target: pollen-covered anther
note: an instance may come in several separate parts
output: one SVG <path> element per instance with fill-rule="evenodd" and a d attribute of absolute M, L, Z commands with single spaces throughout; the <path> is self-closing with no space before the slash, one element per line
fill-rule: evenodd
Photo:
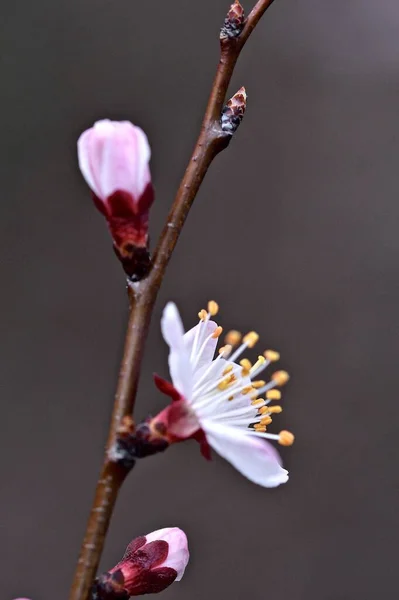
<path fill-rule="evenodd" d="M 266 427 L 265 425 L 256 424 L 254 425 L 254 429 L 256 432 L 260 432 L 262 433 L 266 432 Z"/>
<path fill-rule="evenodd" d="M 252 374 L 256 372 L 259 368 L 265 364 L 266 360 L 264 356 L 258 356 L 258 360 L 255 363 L 251 368 L 250 370 L 250 374 Z"/>
<path fill-rule="evenodd" d="M 226 390 L 230 385 L 236 381 L 236 378 L 234 374 L 233 373 L 229 375 L 218 384 L 218 389 L 222 390 Z"/>
<path fill-rule="evenodd" d="M 198 318 L 202 321 L 203 321 L 207 318 L 208 314 L 206 310 L 204 309 L 202 309 L 198 314 Z"/>
<path fill-rule="evenodd" d="M 252 348 L 256 344 L 259 339 L 259 334 L 254 331 L 251 331 L 243 337 L 243 342 L 248 346 L 246 347 Z"/>
<path fill-rule="evenodd" d="M 277 405 L 273 406 L 264 407 L 267 408 L 267 412 L 271 414 L 277 414 L 281 413 L 283 409 L 282 408 L 280 405 Z"/>
<path fill-rule="evenodd" d="M 266 416 L 261 419 L 260 424 L 266 426 L 272 423 L 272 418 L 270 416 Z"/>
<path fill-rule="evenodd" d="M 214 301 L 212 300 L 208 302 L 208 313 L 212 316 L 216 316 L 219 311 L 219 305 Z"/>
<path fill-rule="evenodd" d="M 232 350 L 232 346 L 230 344 L 226 344 L 226 345 L 220 348 L 218 352 L 218 353 L 224 357 L 228 357 Z"/>
<path fill-rule="evenodd" d="M 222 373 L 223 375 L 227 375 L 229 373 L 233 370 L 233 365 L 231 364 L 229 364 L 224 370 Z"/>
<path fill-rule="evenodd" d="M 268 391 L 267 390 L 266 397 L 269 400 L 281 400 L 282 395 L 280 390 L 274 389 L 272 389 Z"/>
<path fill-rule="evenodd" d="M 253 389 L 252 385 L 250 385 L 245 387 L 241 390 L 242 395 L 243 394 L 244 395 L 248 394 L 253 391 Z"/>
<path fill-rule="evenodd" d="M 266 382 L 263 380 L 255 380 L 257 381 L 252 381 L 252 387 L 256 389 L 260 388 L 264 386 L 265 386 Z"/>
<path fill-rule="evenodd" d="M 242 376 L 248 376 L 252 367 L 252 363 L 247 359 L 242 359 L 239 364 L 241 365 L 242 369 Z"/>
<path fill-rule="evenodd" d="M 284 430 L 279 433 L 279 439 L 278 441 L 280 445 L 285 446 L 291 446 L 294 442 L 295 438 L 293 434 L 286 430 Z"/>
<path fill-rule="evenodd" d="M 226 334 L 225 339 L 226 344 L 230 345 L 233 347 L 239 344 L 242 338 L 242 334 L 239 331 L 235 330 L 231 330 Z"/>
<path fill-rule="evenodd" d="M 221 333 L 223 332 L 223 328 L 220 326 L 218 326 L 215 330 L 212 335 L 212 338 L 216 339 L 220 337 Z"/>
<path fill-rule="evenodd" d="M 285 371 L 281 370 L 282 371 L 277 371 L 273 373 L 271 377 L 274 382 L 276 382 L 277 385 L 282 386 L 286 384 L 288 382 L 289 378 L 289 374 Z"/>
<path fill-rule="evenodd" d="M 255 407 L 260 407 L 264 405 L 264 400 L 261 398 L 257 399 L 255 399 L 251 401 L 251 405 Z"/>
<path fill-rule="evenodd" d="M 268 349 L 270 350 L 267 350 L 263 353 L 265 358 L 269 361 L 271 362 L 275 362 L 279 360 L 280 358 L 280 353 L 276 351 L 272 350 Z"/>

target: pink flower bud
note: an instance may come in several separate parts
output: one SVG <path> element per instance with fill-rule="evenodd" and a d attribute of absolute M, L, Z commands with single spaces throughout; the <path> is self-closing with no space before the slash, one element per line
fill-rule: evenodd
<path fill-rule="evenodd" d="M 150 149 L 146 135 L 140 128 L 127 121 L 117 122 L 103 120 L 95 123 L 93 127 L 84 132 L 78 140 L 78 157 L 80 169 L 93 194 L 96 206 L 107 219 L 114 242 L 115 250 L 129 276 L 137 273 L 137 262 L 142 262 L 144 255 L 148 264 L 148 223 L 149 209 L 153 200 L 153 191 L 149 167 Z"/>
<path fill-rule="evenodd" d="M 127 548 L 121 562 L 108 572 L 97 579 L 94 597 L 107 600 L 111 598 L 120 599 L 150 593 L 156 593 L 162 591 L 175 581 L 180 581 L 183 576 L 189 557 L 187 538 L 185 534 L 181 529 L 174 527 L 172 528 L 165 528 L 134 539 Z"/>

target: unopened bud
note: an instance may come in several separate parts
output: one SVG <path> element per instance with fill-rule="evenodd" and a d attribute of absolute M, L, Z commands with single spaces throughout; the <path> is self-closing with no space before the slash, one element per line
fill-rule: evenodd
<path fill-rule="evenodd" d="M 241 33 L 245 24 L 245 17 L 244 10 L 242 6 L 238 0 L 236 0 L 231 6 L 226 16 L 223 27 L 221 28 L 220 35 L 220 40 L 224 40 L 227 38 L 234 38 L 238 37 Z"/>
<path fill-rule="evenodd" d="M 180 581 L 183 576 L 189 557 L 187 538 L 185 534 L 181 529 L 174 527 L 155 531 L 147 535 L 136 538 L 129 544 L 121 561 L 113 569 L 97 578 L 93 586 L 92 595 L 92 600 L 124 600 L 132 596 L 161 592 L 175 581 Z"/>
<path fill-rule="evenodd" d="M 238 128 L 243 118 L 246 108 L 247 97 L 245 88 L 241 87 L 227 103 L 223 109 L 221 117 L 221 127 L 223 131 L 232 135 Z"/>
<path fill-rule="evenodd" d="M 96 206 L 107 220 L 113 238 L 115 251 L 127 274 L 137 280 L 147 274 L 150 264 L 148 249 L 148 227 L 149 209 L 153 201 L 153 191 L 149 167 L 150 149 L 146 135 L 140 128 L 127 121 L 117 122 L 103 120 L 95 123 L 93 127 L 84 132 L 78 140 L 78 157 L 80 169 L 93 194 Z"/>

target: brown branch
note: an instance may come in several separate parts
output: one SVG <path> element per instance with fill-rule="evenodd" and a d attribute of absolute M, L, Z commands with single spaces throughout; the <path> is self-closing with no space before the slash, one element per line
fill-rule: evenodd
<path fill-rule="evenodd" d="M 239 36 L 221 39 L 221 54 L 199 137 L 182 180 L 154 255 L 153 264 L 149 275 L 140 282 L 129 284 L 130 312 L 123 356 L 120 371 L 103 467 L 98 480 L 96 491 L 71 590 L 69 600 L 88 600 L 91 588 L 102 552 L 106 534 L 119 490 L 129 470 L 113 461 L 112 452 L 124 417 L 131 415 L 134 407 L 144 347 L 153 308 L 166 268 L 193 202 L 206 173 L 214 157 L 228 145 L 232 136 L 221 129 L 220 117 L 225 101 L 227 91 L 237 60 L 244 45 L 261 17 L 274 0 L 259 0 L 247 18 L 244 28 Z"/>

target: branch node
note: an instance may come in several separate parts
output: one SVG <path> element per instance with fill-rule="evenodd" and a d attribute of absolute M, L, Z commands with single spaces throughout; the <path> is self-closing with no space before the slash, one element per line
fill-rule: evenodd
<path fill-rule="evenodd" d="M 223 108 L 220 120 L 221 129 L 226 133 L 233 135 L 239 126 L 243 118 L 246 108 L 247 97 L 245 88 L 241 87 L 232 97 Z"/>

